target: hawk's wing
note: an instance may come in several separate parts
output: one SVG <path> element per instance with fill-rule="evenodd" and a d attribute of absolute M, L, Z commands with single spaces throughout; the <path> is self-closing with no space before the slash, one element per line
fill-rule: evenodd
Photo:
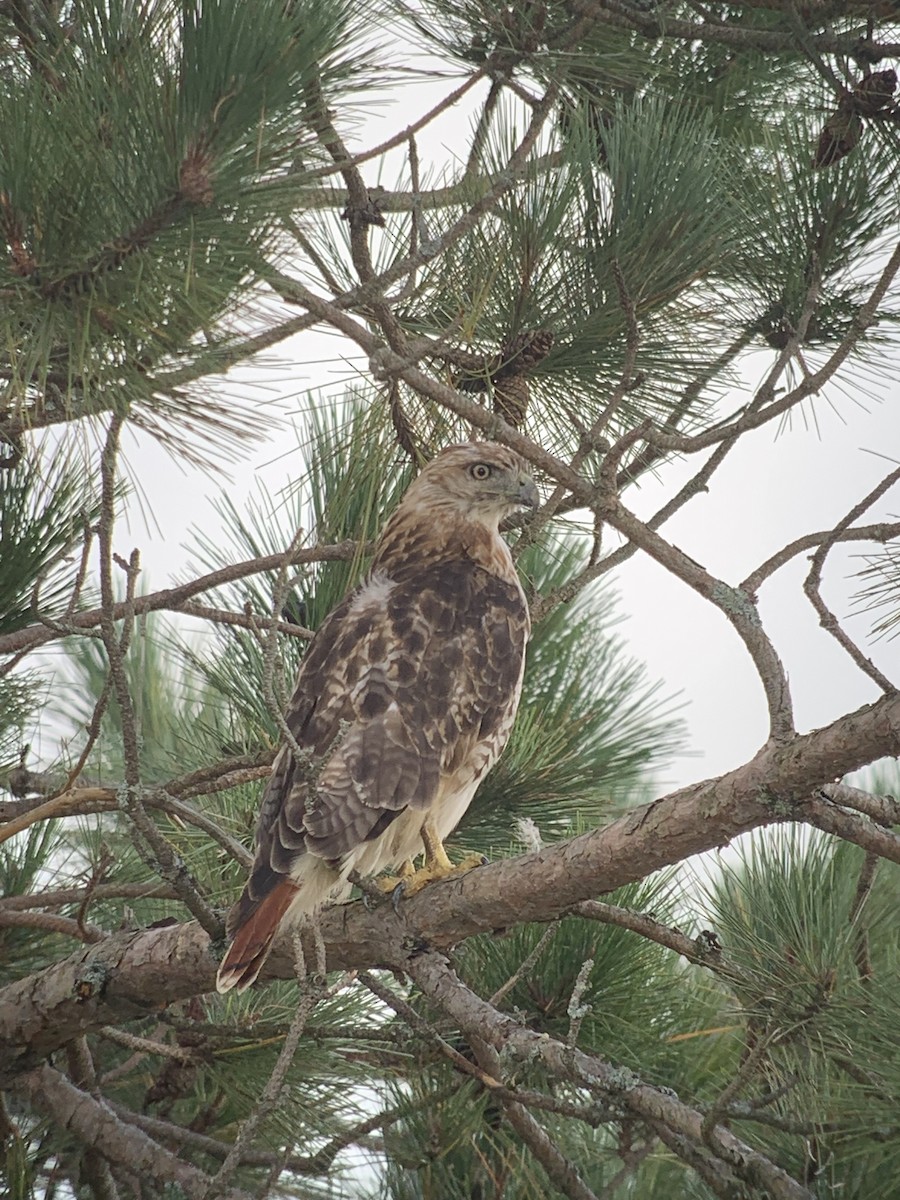
<path fill-rule="evenodd" d="M 337 867 L 354 848 L 380 835 L 406 807 L 427 810 L 435 798 L 441 778 L 461 767 L 479 743 L 489 740 L 509 719 L 515 706 L 528 630 L 527 608 L 519 584 L 495 576 L 469 560 L 456 560 L 403 571 L 395 581 L 374 576 L 348 597 L 324 622 L 304 657 L 286 720 L 299 749 L 311 756 L 309 770 L 297 761 L 296 751 L 286 744 L 279 753 L 264 797 L 257 834 L 256 861 L 243 896 L 231 915 L 229 927 L 237 927 L 278 884 L 290 876 L 302 855 L 311 853 Z"/>

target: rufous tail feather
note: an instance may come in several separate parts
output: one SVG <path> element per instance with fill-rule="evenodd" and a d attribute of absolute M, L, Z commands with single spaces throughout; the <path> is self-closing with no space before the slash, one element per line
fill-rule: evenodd
<path fill-rule="evenodd" d="M 253 984 L 259 975 L 271 949 L 273 941 L 283 916 L 297 895 L 298 888 L 287 879 L 278 884 L 259 904 L 236 930 L 231 943 L 218 969 L 216 985 L 218 992 L 224 993 L 234 987 L 239 992 L 243 992 Z"/>

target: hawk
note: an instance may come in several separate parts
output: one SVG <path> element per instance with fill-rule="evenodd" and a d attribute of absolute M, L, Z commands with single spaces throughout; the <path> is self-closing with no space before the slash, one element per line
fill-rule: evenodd
<path fill-rule="evenodd" d="M 519 702 L 530 623 L 526 600 L 499 524 L 521 506 L 535 508 L 539 496 L 524 459 L 500 444 L 473 442 L 449 447 L 436 456 L 413 481 L 381 534 L 368 575 L 326 618 L 304 655 L 285 720 L 294 742 L 281 746 L 263 797 L 250 878 L 228 917 L 229 947 L 218 971 L 217 990 L 246 990 L 258 977 L 279 927 L 349 893 L 351 872 L 364 876 L 400 866 L 411 875 L 411 860 L 424 851 L 425 865 L 415 884 L 453 872 L 442 843 L 462 818 L 480 782 L 507 742 Z"/>

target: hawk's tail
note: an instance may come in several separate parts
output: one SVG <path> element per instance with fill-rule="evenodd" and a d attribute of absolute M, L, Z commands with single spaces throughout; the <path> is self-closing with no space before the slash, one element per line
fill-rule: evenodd
<path fill-rule="evenodd" d="M 282 879 L 264 898 L 252 907 L 246 917 L 238 911 L 238 923 L 233 935 L 233 939 L 218 969 L 216 984 L 218 992 L 223 993 L 235 986 L 238 992 L 243 992 L 253 984 L 259 975 L 271 949 L 274 938 L 283 917 L 298 894 L 298 887 L 287 879 Z"/>

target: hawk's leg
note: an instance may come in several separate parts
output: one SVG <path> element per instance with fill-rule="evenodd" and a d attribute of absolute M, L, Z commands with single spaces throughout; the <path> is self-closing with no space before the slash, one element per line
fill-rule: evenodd
<path fill-rule="evenodd" d="M 437 833 L 427 819 L 421 829 L 421 835 L 424 847 L 425 859 L 423 870 L 435 872 L 435 877 L 439 877 L 438 872 L 446 873 L 454 869 L 453 864 L 447 855 L 443 845 Z"/>

